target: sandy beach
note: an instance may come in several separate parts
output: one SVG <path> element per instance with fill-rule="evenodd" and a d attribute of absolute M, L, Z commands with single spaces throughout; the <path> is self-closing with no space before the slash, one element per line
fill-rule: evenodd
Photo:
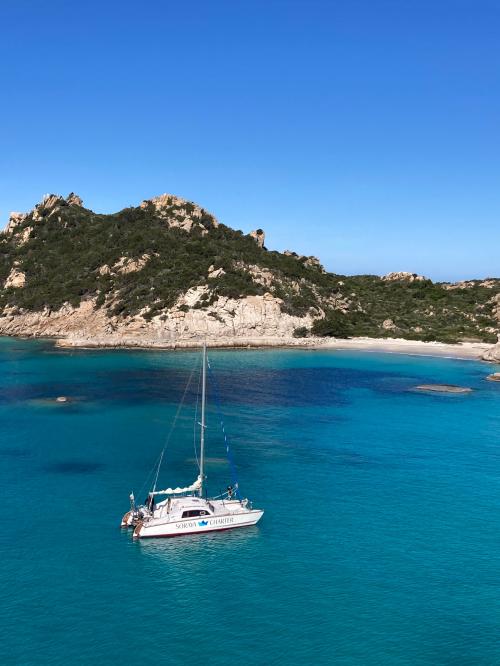
<path fill-rule="evenodd" d="M 319 348 L 339 349 L 404 354 L 428 356 L 438 356 L 454 358 L 481 360 L 483 354 L 494 346 L 490 343 L 467 343 L 449 344 L 438 342 L 424 342 L 397 338 L 381 339 L 360 337 L 345 340 L 337 339 L 330 339 L 319 342 L 315 345 Z"/>
<path fill-rule="evenodd" d="M 393 338 L 382 339 L 363 337 L 354 337 L 349 339 L 331 338 L 256 337 L 238 338 L 232 337 L 213 339 L 208 337 L 205 341 L 207 346 L 214 348 L 273 348 L 277 347 L 318 349 L 347 350 L 429 356 L 438 356 L 454 358 L 481 360 L 483 354 L 493 347 L 491 343 L 470 343 L 448 344 L 437 342 L 426 342 Z M 57 347 L 94 348 L 133 348 L 156 349 L 181 349 L 198 348 L 205 340 L 196 338 L 174 342 L 159 338 L 111 335 L 85 338 L 69 336 L 65 338 L 59 338 L 56 343 Z"/>

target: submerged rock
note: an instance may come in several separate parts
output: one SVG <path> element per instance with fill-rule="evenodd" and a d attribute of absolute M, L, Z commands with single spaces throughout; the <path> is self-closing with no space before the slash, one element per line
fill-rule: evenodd
<path fill-rule="evenodd" d="M 52 408 L 58 408 L 59 405 L 70 405 L 79 402 L 84 399 L 79 397 L 61 396 L 55 397 L 42 397 L 30 399 L 27 401 L 32 405 L 37 407 Z"/>
<path fill-rule="evenodd" d="M 454 385 L 444 384 L 423 384 L 415 387 L 416 390 L 425 391 L 437 392 L 442 393 L 451 393 L 456 394 L 469 393 L 473 391 L 473 389 L 469 387 L 463 387 Z"/>

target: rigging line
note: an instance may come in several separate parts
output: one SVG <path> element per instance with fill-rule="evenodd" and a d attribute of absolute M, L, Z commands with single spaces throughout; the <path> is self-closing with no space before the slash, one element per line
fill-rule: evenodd
<path fill-rule="evenodd" d="M 186 386 L 172 423 L 171 427 L 160 455 L 155 477 L 153 488 L 153 492 L 155 491 L 161 466 L 165 452 L 170 440 L 178 418 L 180 414 L 182 408 L 189 388 L 195 371 L 197 367 L 197 363 L 193 368 L 188 379 Z"/>
<path fill-rule="evenodd" d="M 214 388 L 214 393 L 217 412 L 220 422 L 223 434 L 225 447 L 230 469 L 232 483 L 236 492 L 236 497 L 241 500 L 239 486 L 236 469 L 230 448 L 229 439 L 226 432 L 220 405 L 218 386 L 214 373 L 212 371 L 209 360 L 207 360 L 207 364 L 209 372 Z"/>
<path fill-rule="evenodd" d="M 137 493 L 137 497 L 142 497 L 142 494 L 145 488 L 149 486 L 149 482 L 153 475 L 156 467 L 156 461 L 155 464 L 150 471 L 146 479 L 140 489 L 138 495 Z"/>
<path fill-rule="evenodd" d="M 137 495 L 138 498 L 142 497 L 142 495 L 146 487 L 150 487 L 149 483 L 152 477 L 153 476 L 157 466 L 160 459 L 160 455 L 159 454 L 155 461 L 139 491 Z"/>

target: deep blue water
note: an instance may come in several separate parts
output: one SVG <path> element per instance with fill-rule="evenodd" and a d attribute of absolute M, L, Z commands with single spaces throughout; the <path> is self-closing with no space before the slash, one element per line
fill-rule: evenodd
<path fill-rule="evenodd" d="M 483 380 L 495 368 L 476 362 L 366 353 L 310 351 L 215 351 L 210 354 L 242 489 L 266 514 L 257 528 L 176 539 L 133 542 L 118 526 L 132 489 L 139 493 L 163 445 L 187 379 L 199 356 L 192 352 L 57 351 L 49 343 L 1 339 L 0 344 L 0 483 L 2 502 L 0 613 L 0 664 L 199 664 L 219 666 L 285 664 L 343 665 L 500 664 L 500 385 Z M 193 460 L 194 395 L 190 391 L 166 453 L 165 484 L 190 484 L 196 476 Z M 207 434 L 209 489 L 214 495 L 228 483 L 228 471 L 215 412 L 211 407 Z M 463 384 L 477 389 L 470 395 L 427 395 L 410 390 L 423 381 Z M 59 394 L 76 398 L 69 405 L 51 402 Z"/>

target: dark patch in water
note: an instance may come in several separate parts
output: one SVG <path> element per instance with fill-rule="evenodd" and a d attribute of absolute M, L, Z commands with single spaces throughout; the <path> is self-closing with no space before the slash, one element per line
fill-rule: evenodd
<path fill-rule="evenodd" d="M 216 379 L 221 403 L 281 407 L 346 405 L 349 401 L 344 392 L 353 388 L 364 388 L 388 394 L 400 393 L 416 381 L 413 377 L 402 377 L 397 373 L 364 371 L 342 368 L 300 368 L 278 369 L 267 368 L 249 369 L 236 371 L 216 371 Z M 133 371 L 125 370 L 101 374 L 96 399 L 144 402 L 157 400 L 176 403 L 183 392 L 189 375 L 186 371 L 167 369 L 138 369 Z M 196 399 L 194 389 L 186 395 L 186 402 L 191 403 Z M 209 378 L 209 393 L 213 399 L 214 389 Z"/>
<path fill-rule="evenodd" d="M 221 403 L 274 407 L 325 406 L 343 406 L 350 402 L 348 391 L 354 389 L 365 389 L 388 395 L 401 394 L 421 379 L 389 372 L 360 370 L 345 368 L 242 368 L 235 371 L 216 370 L 215 374 Z M 183 394 L 190 372 L 182 369 L 162 368 L 140 368 L 131 370 L 90 371 L 82 375 L 81 368 L 72 381 L 30 384 L 26 383 L 0 387 L 0 402 L 24 401 L 45 399 L 49 396 L 65 395 L 70 396 L 85 396 L 88 400 L 98 402 L 115 402 L 135 404 L 158 402 L 177 404 Z M 193 377 L 192 385 L 186 396 L 185 402 L 192 405 L 196 401 L 197 377 Z M 214 401 L 214 386 L 209 375 L 208 393 L 210 402 Z"/>
<path fill-rule="evenodd" d="M 6 448 L 4 449 L 0 449 L 0 455 L 11 458 L 19 458 L 28 457 L 31 453 L 25 449 L 11 448 Z"/>
<path fill-rule="evenodd" d="M 45 471 L 63 474 L 88 474 L 96 472 L 104 467 L 102 463 L 82 461 L 66 461 L 62 462 L 50 464 L 43 467 Z"/>

